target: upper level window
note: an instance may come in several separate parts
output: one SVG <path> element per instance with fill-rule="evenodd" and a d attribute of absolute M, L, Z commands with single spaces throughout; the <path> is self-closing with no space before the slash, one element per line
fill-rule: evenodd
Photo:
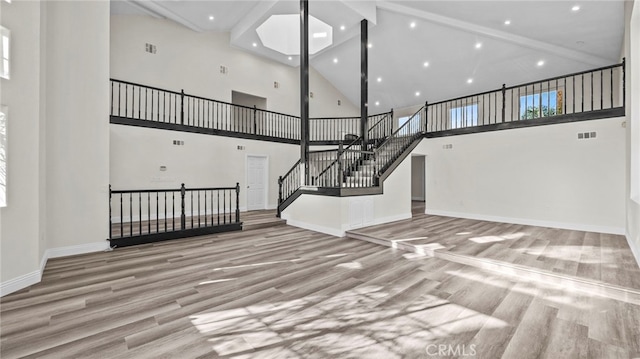
<path fill-rule="evenodd" d="M 524 95 L 520 96 L 520 119 L 524 120 L 558 115 L 562 113 L 562 92 L 557 90 L 552 90 L 539 93 Z"/>
<path fill-rule="evenodd" d="M 10 31 L 5 28 L 0 26 L 0 43 L 1 41 L 0 52 L 1 61 L 0 68 L 0 77 L 7 79 L 11 78 L 10 77 L 10 66 L 9 68 L 10 60 L 10 52 L 9 54 L 10 46 Z"/>
<path fill-rule="evenodd" d="M 464 106 L 451 108 L 449 112 L 450 118 L 451 129 L 461 128 L 465 127 L 476 126 L 478 125 L 478 104 L 472 104 L 470 105 L 466 105 Z"/>
<path fill-rule="evenodd" d="M 401 129 L 398 134 L 405 136 L 409 135 L 413 135 L 420 131 L 420 123 L 421 119 L 420 112 L 412 116 L 402 117 L 398 118 L 398 128 L 402 128 Z M 411 122 L 408 125 L 407 122 Z"/>

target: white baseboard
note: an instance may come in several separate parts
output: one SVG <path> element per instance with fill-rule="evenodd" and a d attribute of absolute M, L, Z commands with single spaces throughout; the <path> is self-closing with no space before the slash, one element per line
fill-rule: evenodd
<path fill-rule="evenodd" d="M 37 270 L 26 274 L 9 280 L 4 282 L 0 283 L 0 297 L 4 296 L 22 289 L 38 283 L 41 279 L 42 273 L 40 270 Z"/>
<path fill-rule="evenodd" d="M 109 249 L 109 242 L 105 240 L 104 242 L 96 242 L 64 247 L 52 248 L 46 250 L 45 255 L 48 258 L 53 258 L 64 257 L 74 255 L 83 254 L 102 251 Z"/>
<path fill-rule="evenodd" d="M 581 224 L 528 219 L 475 214 L 471 213 L 453 212 L 426 208 L 425 214 L 470 219 L 479 220 L 492 222 L 517 224 L 544 227 L 591 232 L 612 234 L 621 235 L 625 235 L 625 229 L 616 227 Z"/>
<path fill-rule="evenodd" d="M 109 248 L 109 241 L 104 241 L 64 247 L 52 248 L 46 250 L 41 259 L 39 269 L 21 276 L 9 280 L 4 282 L 0 283 L 0 297 L 7 295 L 40 282 L 48 259 L 95 252 L 104 251 Z"/>
<path fill-rule="evenodd" d="M 296 227 L 318 232 L 338 237 L 344 237 L 346 231 L 335 228 L 327 227 L 319 225 L 290 219 L 286 218 L 287 216 L 283 214 L 281 218 L 287 220 L 287 225 L 295 226 Z"/>
<path fill-rule="evenodd" d="M 378 225 L 402 220 L 409 219 L 413 216 L 410 212 L 406 213 L 397 215 L 378 218 L 373 221 L 369 223 L 363 223 L 362 225 L 356 226 L 352 226 L 347 229 L 348 230 L 356 229 L 361 228 Z"/>

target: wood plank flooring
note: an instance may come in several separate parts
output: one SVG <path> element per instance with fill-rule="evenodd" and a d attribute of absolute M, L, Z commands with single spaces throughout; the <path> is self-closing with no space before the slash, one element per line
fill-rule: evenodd
<path fill-rule="evenodd" d="M 559 274 L 600 281 L 619 286 L 640 289 L 640 270 L 624 236 L 522 225 L 508 224 L 430 215 L 424 215 L 424 202 L 413 202 L 413 218 L 405 220 L 349 231 L 424 248 L 439 248 L 455 254 L 460 254 L 500 261 L 553 272 Z"/>
<path fill-rule="evenodd" d="M 459 358 L 631 358 L 640 355 L 640 306 L 581 294 L 564 288 L 516 279 L 435 258 L 427 258 L 361 241 L 333 237 L 288 226 L 280 226 L 123 248 L 112 251 L 49 260 L 41 283 L 0 299 L 0 357 L 5 358 Z"/>

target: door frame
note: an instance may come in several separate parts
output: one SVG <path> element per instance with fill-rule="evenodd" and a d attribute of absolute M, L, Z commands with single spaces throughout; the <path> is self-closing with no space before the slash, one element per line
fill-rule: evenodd
<path fill-rule="evenodd" d="M 265 161 L 264 190 L 264 206 L 263 210 L 270 208 L 268 203 L 269 193 L 269 156 L 261 154 L 245 154 L 245 187 L 244 189 L 247 193 L 245 197 L 245 211 L 249 211 L 249 199 L 247 188 L 248 190 L 249 178 L 249 169 L 248 162 L 249 157 L 263 158 Z M 250 209 L 253 210 L 261 210 L 259 209 Z"/>
<path fill-rule="evenodd" d="M 423 193 L 423 199 L 417 199 L 413 197 L 413 183 L 411 183 L 411 201 L 424 201 L 426 204 L 427 196 L 427 191 L 426 187 L 427 181 L 427 156 L 420 154 L 411 154 L 411 171 L 413 176 L 413 157 L 420 157 L 424 160 L 421 161 L 423 168 L 421 175 L 421 182 L 422 180 L 421 186 Z"/>

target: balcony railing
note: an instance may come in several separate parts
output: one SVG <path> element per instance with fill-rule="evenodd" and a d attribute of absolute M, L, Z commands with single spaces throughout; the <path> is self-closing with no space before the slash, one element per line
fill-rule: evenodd
<path fill-rule="evenodd" d="M 133 125 L 225 135 L 290 143 L 298 143 L 300 139 L 300 118 L 297 116 L 238 105 L 188 94 L 183 91 L 177 92 L 120 80 L 111 79 L 111 95 L 110 114 L 112 122 Z M 344 140 L 346 135 L 360 136 L 360 117 L 332 117 L 328 118 L 311 118 L 309 123 L 310 141 L 317 144 L 336 144 Z M 368 116 L 369 129 L 374 137 L 380 136 L 392 126 L 392 112 Z"/>
<path fill-rule="evenodd" d="M 115 190 L 109 189 L 109 240 L 112 246 L 120 247 L 165 240 L 241 229 L 239 206 L 239 183 L 234 187 L 186 188 L 184 184 L 178 189 Z"/>

